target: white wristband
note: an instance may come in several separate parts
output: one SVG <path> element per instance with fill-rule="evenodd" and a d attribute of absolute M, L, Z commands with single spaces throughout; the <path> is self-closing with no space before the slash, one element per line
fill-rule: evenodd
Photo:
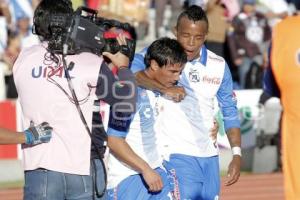
<path fill-rule="evenodd" d="M 236 147 L 232 147 L 232 153 L 233 155 L 237 155 L 242 156 L 241 149 L 241 147 L 235 146 Z"/>

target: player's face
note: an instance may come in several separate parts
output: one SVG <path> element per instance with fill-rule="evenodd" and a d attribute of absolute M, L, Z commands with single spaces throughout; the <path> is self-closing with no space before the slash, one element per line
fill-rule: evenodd
<path fill-rule="evenodd" d="M 158 69 L 155 74 L 155 79 L 159 82 L 166 87 L 171 87 L 175 85 L 179 79 L 179 77 L 184 67 L 184 64 L 180 63 L 176 63 L 178 64 L 169 64 Z"/>
<path fill-rule="evenodd" d="M 207 24 L 204 20 L 194 22 L 193 20 L 188 19 L 188 17 L 184 17 L 180 19 L 180 20 L 177 27 L 176 26 L 174 32 L 176 36 L 178 41 L 184 48 L 187 55 L 189 61 L 199 57 L 200 52 L 200 48 L 201 48 L 205 41 L 208 29 Z"/>

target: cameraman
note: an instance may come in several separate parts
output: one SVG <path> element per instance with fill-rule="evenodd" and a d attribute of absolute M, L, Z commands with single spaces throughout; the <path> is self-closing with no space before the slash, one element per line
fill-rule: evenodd
<path fill-rule="evenodd" d="M 119 68 L 117 78 L 112 74 L 103 58 L 88 52 L 65 56 L 55 53 L 48 45 L 61 34 L 64 27 L 51 27 L 51 15 L 73 15 L 72 4 L 70 0 L 42 0 L 34 12 L 34 24 L 35 32 L 44 40 L 41 44 L 22 50 L 13 67 L 13 73 L 23 113 L 23 123 L 26 127 L 31 120 L 38 122 L 45 120 L 53 127 L 53 137 L 49 143 L 23 148 L 25 177 L 24 200 L 48 199 L 63 200 L 68 199 L 93 200 L 95 191 L 94 183 L 100 180 L 94 181 L 93 174 L 104 176 L 102 166 L 97 164 L 95 168 L 91 168 L 90 159 L 91 144 L 95 147 L 100 146 L 90 139 L 90 130 L 94 128 L 93 112 L 95 100 L 101 99 L 109 104 L 114 111 L 121 112 L 117 107 L 127 113 L 134 112 L 136 89 L 133 75 L 127 67 L 129 63 L 129 58 L 120 52 L 113 54 L 106 52 L 102 54 L 107 57 Z M 122 35 L 117 38 L 119 44 L 126 49 L 126 40 Z M 124 109 L 123 105 L 131 105 L 132 109 Z M 102 124 L 96 124 L 99 128 L 104 130 Z M 99 155 L 97 159 L 101 161 L 103 155 Z M 102 123 L 100 116 L 98 122 Z"/>

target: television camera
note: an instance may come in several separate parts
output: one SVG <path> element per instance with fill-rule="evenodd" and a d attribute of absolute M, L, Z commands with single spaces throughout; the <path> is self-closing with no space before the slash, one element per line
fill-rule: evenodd
<path fill-rule="evenodd" d="M 97 11 L 86 7 L 79 7 L 72 15 L 66 14 L 54 14 L 50 16 L 50 24 L 45 24 L 46 27 L 42 27 L 42 28 L 50 30 L 52 35 L 47 48 L 53 53 L 66 54 L 77 54 L 83 52 L 91 52 L 98 55 L 102 55 L 102 52 L 106 51 L 114 54 L 119 51 L 120 51 L 132 60 L 135 52 L 135 44 L 136 46 L 134 29 L 130 24 L 111 19 L 102 18 L 97 16 Z M 127 44 L 127 46 L 123 45 L 119 45 L 116 38 L 121 31 L 125 35 Z M 40 35 L 37 28 L 35 26 L 33 33 Z"/>

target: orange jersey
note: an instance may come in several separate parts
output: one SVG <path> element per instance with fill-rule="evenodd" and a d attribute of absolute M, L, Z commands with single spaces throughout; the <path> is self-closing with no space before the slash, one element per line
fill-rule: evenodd
<path fill-rule="evenodd" d="M 300 124 L 300 16 L 293 16 L 285 19 L 276 26 L 273 31 L 273 35 L 271 57 L 272 70 L 281 93 L 281 100 L 283 108 L 282 131 L 282 147 L 283 161 L 284 179 L 286 199 L 289 200 L 300 200 Z"/>

